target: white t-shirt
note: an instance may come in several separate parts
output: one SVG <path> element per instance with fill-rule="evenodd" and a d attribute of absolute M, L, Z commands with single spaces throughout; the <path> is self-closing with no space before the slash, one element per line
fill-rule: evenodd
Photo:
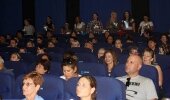
<path fill-rule="evenodd" d="M 129 100 L 150 100 L 156 98 L 158 98 L 157 94 L 153 81 L 150 79 L 139 75 L 130 79 L 129 86 L 127 86 L 126 93 L 126 99 Z M 116 78 L 118 79 L 124 83 L 125 84 L 126 84 L 128 76 L 122 76 L 124 77 L 120 77 Z"/>
<path fill-rule="evenodd" d="M 141 30 L 141 34 L 143 34 L 145 30 L 145 28 L 149 28 L 148 29 L 152 27 L 153 27 L 153 22 L 152 21 L 146 22 L 142 21 L 139 26 L 140 26 Z"/>

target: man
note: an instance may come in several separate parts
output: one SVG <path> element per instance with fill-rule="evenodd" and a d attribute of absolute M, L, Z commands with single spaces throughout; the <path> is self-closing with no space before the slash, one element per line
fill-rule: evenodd
<path fill-rule="evenodd" d="M 157 100 L 158 98 L 154 84 L 152 80 L 150 79 L 139 75 L 139 70 L 141 69 L 142 65 L 142 60 L 140 56 L 136 55 L 133 55 L 129 56 L 126 63 L 125 70 L 127 74 L 127 75 L 122 77 L 118 77 L 118 79 L 122 81 L 122 82 L 126 84 L 127 87 L 126 92 L 126 99 L 129 100 Z"/>
<path fill-rule="evenodd" d="M 5 69 L 4 62 L 4 61 L 2 57 L 0 55 L 0 73 L 8 73 L 12 75 L 13 75 L 15 74 L 11 71 L 13 70 L 10 70 L 6 68 Z"/>

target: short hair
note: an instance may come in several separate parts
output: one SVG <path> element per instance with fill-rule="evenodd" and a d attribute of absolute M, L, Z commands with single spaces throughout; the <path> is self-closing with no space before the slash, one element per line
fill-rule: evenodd
<path fill-rule="evenodd" d="M 97 82 L 95 78 L 93 76 L 89 75 L 84 75 L 80 77 L 79 80 L 82 78 L 84 78 L 88 80 L 90 84 L 91 89 L 92 88 L 95 88 L 95 91 L 91 94 L 91 98 L 92 100 L 96 100 L 96 96 L 97 92 L 96 93 L 97 86 Z"/>
<path fill-rule="evenodd" d="M 35 86 L 40 85 L 41 86 L 43 84 L 44 80 L 42 75 L 34 71 L 30 73 L 29 73 L 24 76 L 23 80 L 30 79 L 28 78 L 32 79 L 35 85 Z"/>
<path fill-rule="evenodd" d="M 45 68 L 43 69 L 47 70 L 47 74 L 49 71 L 51 66 L 51 62 L 49 60 L 45 59 L 40 59 L 37 63 L 36 65 L 40 64 Z"/>

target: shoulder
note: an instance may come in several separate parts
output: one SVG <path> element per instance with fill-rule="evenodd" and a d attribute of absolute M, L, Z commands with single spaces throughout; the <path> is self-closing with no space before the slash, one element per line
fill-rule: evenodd
<path fill-rule="evenodd" d="M 35 100 L 45 100 L 40 96 L 36 95 Z"/>

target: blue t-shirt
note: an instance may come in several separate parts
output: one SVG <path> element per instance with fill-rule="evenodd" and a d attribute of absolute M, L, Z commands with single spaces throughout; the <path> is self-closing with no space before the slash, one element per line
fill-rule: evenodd
<path fill-rule="evenodd" d="M 36 95 L 34 100 L 45 100 L 40 96 Z M 26 98 L 25 98 L 21 100 L 26 100 Z"/>

